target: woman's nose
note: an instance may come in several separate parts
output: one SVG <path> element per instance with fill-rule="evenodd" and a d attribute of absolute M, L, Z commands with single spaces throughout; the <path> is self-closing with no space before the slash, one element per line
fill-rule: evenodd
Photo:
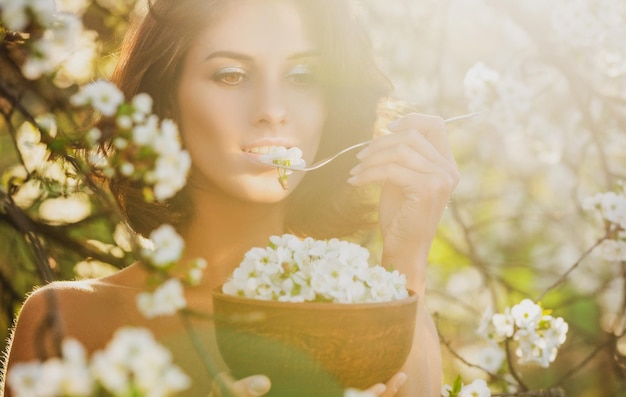
<path fill-rule="evenodd" d="M 265 124 L 273 126 L 285 124 L 287 120 L 287 106 L 285 93 L 279 82 L 265 81 L 263 82 L 259 82 L 256 88 L 256 107 L 255 122 L 259 124 Z"/>

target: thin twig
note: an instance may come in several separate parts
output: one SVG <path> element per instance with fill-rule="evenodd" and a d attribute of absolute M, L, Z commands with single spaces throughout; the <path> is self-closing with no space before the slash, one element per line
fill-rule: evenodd
<path fill-rule="evenodd" d="M 442 334 L 438 332 L 440 342 L 444 345 L 450 354 L 451 354 L 465 365 L 471 368 L 475 368 L 480 370 L 484 372 L 492 378 L 495 379 L 506 382 L 512 386 L 519 386 L 508 379 L 503 376 L 496 373 L 491 372 L 484 368 L 478 365 L 472 363 L 468 361 L 457 353 L 451 345 L 449 341 L 444 338 Z"/>
<path fill-rule="evenodd" d="M 610 337 L 609 339 L 601 344 L 596 346 L 594 350 L 577 365 L 572 368 L 565 374 L 556 382 L 555 382 L 554 386 L 559 386 L 563 385 L 566 381 L 583 368 L 599 353 L 604 349 L 613 341 Z"/>
<path fill-rule="evenodd" d="M 510 346 L 510 339 L 507 338 L 505 342 L 505 349 L 507 362 L 509 369 L 510 373 L 518 383 L 520 388 L 522 392 L 528 391 L 528 388 L 524 381 L 522 380 L 520 375 L 515 368 L 513 363 L 511 351 Z"/>
<path fill-rule="evenodd" d="M 527 391 L 508 393 L 496 393 L 490 395 L 493 397 L 565 397 L 565 392 L 560 388 L 550 388 L 548 389 L 541 389 L 537 390 Z"/>
<path fill-rule="evenodd" d="M 571 267 L 564 273 L 552 284 L 546 288 L 542 294 L 538 297 L 536 301 L 539 302 L 544 298 L 546 294 L 564 282 L 572 271 L 574 271 L 591 252 L 609 237 L 605 236 L 596 241 L 595 243 L 584 252 L 581 255 Z"/>
<path fill-rule="evenodd" d="M 179 315 L 190 338 L 192 343 L 201 359 L 206 371 L 217 384 L 224 397 L 235 397 L 228 384 L 225 378 L 221 376 L 219 376 L 222 371 L 219 370 L 212 359 L 210 354 L 205 347 L 199 336 L 195 330 L 188 316 L 185 312 L 180 312 Z"/>

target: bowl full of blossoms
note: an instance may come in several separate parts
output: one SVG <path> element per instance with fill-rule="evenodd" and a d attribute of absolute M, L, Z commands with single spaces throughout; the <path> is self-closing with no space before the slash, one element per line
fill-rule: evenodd
<path fill-rule="evenodd" d="M 406 277 L 396 270 L 390 271 L 378 265 L 369 265 L 369 252 L 359 245 L 335 239 L 327 240 L 301 239 L 288 234 L 282 236 L 272 236 L 267 247 L 250 249 L 226 283 L 214 291 L 213 300 L 217 340 L 221 355 L 235 377 L 239 378 L 255 374 L 266 374 L 272 381 L 272 390 L 268 396 L 342 396 L 344 388 L 366 389 L 379 382 L 385 382 L 401 369 L 411 349 L 417 309 L 417 295 L 406 288 Z"/>

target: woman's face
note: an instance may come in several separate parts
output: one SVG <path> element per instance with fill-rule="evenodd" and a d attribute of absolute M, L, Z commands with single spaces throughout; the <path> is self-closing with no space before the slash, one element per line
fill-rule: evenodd
<path fill-rule="evenodd" d="M 186 56 L 177 93 L 179 120 L 184 142 L 191 155 L 194 166 L 191 182 L 191 189 L 218 189 L 234 197 L 255 202 L 276 202 L 286 197 L 288 192 L 282 189 L 278 181 L 277 170 L 252 161 L 273 146 L 300 147 L 308 164 L 312 162 L 318 147 L 326 115 L 326 109 L 322 90 L 316 80 L 316 70 L 320 61 L 317 50 L 309 38 L 299 13 L 291 2 L 280 0 L 261 1 L 255 0 L 244 0 L 227 4 L 214 23 L 198 35 Z M 303 173 L 295 172 L 289 178 L 289 186 L 292 190 L 303 177 Z"/>

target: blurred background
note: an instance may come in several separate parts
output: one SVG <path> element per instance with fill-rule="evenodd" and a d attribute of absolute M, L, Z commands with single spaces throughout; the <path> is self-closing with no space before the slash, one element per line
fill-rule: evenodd
<path fill-rule="evenodd" d="M 605 191 L 621 191 L 626 172 L 626 2 L 619 0 L 354 0 L 357 14 L 367 26 L 381 67 L 394 82 L 396 99 L 409 103 L 416 110 L 446 118 L 475 111 L 481 115 L 449 126 L 449 137 L 463 178 L 448 207 L 430 257 L 428 305 L 436 316 L 445 360 L 445 381 L 450 384 L 459 373 L 466 380 L 485 378 L 495 390 L 504 393 L 512 369 L 533 390 L 561 387 L 567 396 L 602 397 L 626 397 L 626 339 L 624 335 L 626 304 L 626 261 L 609 257 L 598 242 L 606 236 L 606 226 L 596 214 L 583 208 L 583 199 Z M 61 8 L 82 14 L 85 29 L 80 37 L 80 48 L 54 79 L 32 82 L 14 76 L 4 60 L 0 66 L 0 160 L 0 192 L 11 193 L 16 210 L 25 215 L 23 223 L 10 221 L 6 201 L 0 209 L 0 340 L 5 341 L 20 304 L 28 292 L 46 278 L 37 267 L 37 242 L 43 235 L 51 275 L 56 280 L 102 275 L 133 261 L 109 210 L 82 192 L 70 169 L 44 159 L 51 157 L 41 136 L 11 112 L 6 92 L 16 92 L 42 107 L 68 98 L 63 89 L 110 74 L 135 1 L 127 0 L 59 0 Z M 568 339 L 549 368 L 522 366 L 485 342 L 476 332 L 485 310 L 501 311 L 525 298 L 535 300 L 569 323 Z"/>

